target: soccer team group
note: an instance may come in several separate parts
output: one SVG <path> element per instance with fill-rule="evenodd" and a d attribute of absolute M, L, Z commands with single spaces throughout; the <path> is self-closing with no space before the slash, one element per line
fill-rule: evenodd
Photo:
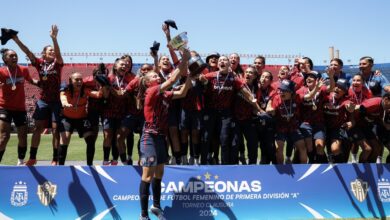
<path fill-rule="evenodd" d="M 259 56 L 244 70 L 240 64 L 240 57 L 235 53 L 228 56 L 212 53 L 206 57 L 206 68 L 192 68 L 201 59 L 197 52 L 182 48 L 176 53 L 171 44 L 170 25 L 165 23 L 162 28 L 166 38 L 170 56 L 159 57 L 155 47 L 150 51 L 155 63 L 142 65 L 138 73 L 132 73 L 132 56 L 125 55 L 115 60 L 112 70 L 108 70 L 104 64 L 100 64 L 89 77 L 77 72 L 70 74 L 68 85 L 61 85 L 61 72 L 64 64 L 57 39 L 58 28 L 53 24 L 50 35 L 54 45 L 44 47 L 41 58 L 36 57 L 22 42 L 15 32 L 7 28 L 5 32 L 29 58 L 32 65 L 39 72 L 39 79 L 32 78 L 27 67 L 18 65 L 18 56 L 13 49 L 2 49 L 1 53 L 4 64 L 0 69 L 0 162 L 5 151 L 13 122 L 17 128 L 18 138 L 18 165 L 36 165 L 41 132 L 47 127 L 51 127 L 53 138 L 53 152 L 52 165 L 64 165 L 71 136 L 75 128 L 86 143 L 87 165 L 92 165 L 95 152 L 95 144 L 101 122 L 103 127 L 103 165 L 117 165 L 119 158 L 123 164 L 133 165 L 132 156 L 135 132 L 141 135 L 137 145 L 141 156 L 138 162 L 143 168 L 140 190 L 142 211 L 140 219 L 148 219 L 148 204 L 149 188 L 152 184 L 154 200 L 151 211 L 158 216 L 163 216 L 159 201 L 164 165 L 171 159 L 172 163 L 185 165 L 242 164 L 269 164 L 298 163 L 345 163 L 352 154 L 352 162 L 381 163 L 384 148 L 390 145 L 390 84 L 384 75 L 373 69 L 373 57 L 362 57 L 359 62 L 360 72 L 352 76 L 343 72 L 343 61 L 337 58 L 332 59 L 325 73 L 313 72 L 313 63 L 309 57 L 297 58 L 292 66 L 281 66 L 276 80 L 265 68 L 265 57 Z M 36 104 L 34 115 L 35 127 L 32 136 L 29 159 L 25 161 L 27 149 L 27 120 L 24 85 L 26 81 L 40 88 L 40 97 Z M 258 159 L 258 148 L 262 151 Z"/>
<path fill-rule="evenodd" d="M 229 56 L 221 56 L 217 53 L 212 53 L 206 58 L 207 68 L 194 77 L 187 77 L 189 71 L 180 69 L 180 64 L 189 66 L 178 58 L 172 47 L 168 46 L 173 64 L 168 56 L 158 57 L 156 53 L 150 53 L 154 60 L 154 65 L 144 64 L 137 74 L 132 73 L 132 58 L 128 55 L 117 58 L 111 72 L 102 64 L 96 68 L 91 76 L 84 77 L 79 73 L 72 73 L 67 86 L 61 85 L 61 73 L 63 62 L 57 40 L 58 29 L 54 25 L 50 34 L 54 45 L 44 47 L 41 58 L 37 58 L 19 39 L 16 34 L 11 37 L 25 53 L 39 73 L 39 79 L 32 79 L 27 69 L 17 64 L 17 54 L 11 49 L 2 49 L 2 56 L 5 66 L 1 67 L 0 120 L 1 126 L 0 161 L 10 135 L 10 127 L 13 119 L 18 131 L 18 164 L 34 165 L 42 131 L 49 126 L 53 132 L 53 165 L 64 164 L 72 130 L 77 129 L 79 136 L 84 138 L 87 145 L 87 164 L 92 165 L 99 122 L 104 126 L 104 165 L 116 165 L 119 157 L 123 164 L 132 164 L 133 133 L 160 133 L 166 136 L 163 145 L 171 146 L 172 157 L 171 164 L 256 164 L 259 159 L 261 164 L 277 164 L 293 162 L 307 163 L 346 162 L 351 154 L 352 161 L 367 162 L 380 162 L 384 146 L 388 145 L 388 133 L 387 94 L 390 90 L 390 85 L 384 75 L 372 70 L 374 62 L 371 57 L 360 58 L 360 72 L 352 76 L 342 71 L 343 63 L 341 59 L 333 58 L 326 72 L 321 74 L 314 71 L 311 59 L 307 57 L 296 59 L 293 67 L 283 65 L 279 71 L 278 78 L 274 80 L 271 73 L 265 70 L 265 58 L 261 56 L 255 58 L 254 63 L 243 70 L 238 54 L 233 53 Z M 155 104 L 152 109 L 144 108 L 147 73 L 157 73 L 158 84 L 168 81 L 174 83 L 166 91 L 172 91 L 172 95 L 184 88 L 184 95 L 173 101 L 168 100 Z M 40 88 L 40 95 L 33 117 L 36 125 L 32 137 L 29 160 L 24 162 L 27 146 L 27 134 L 24 84 L 25 80 Z M 169 26 L 164 25 L 163 30 L 169 43 L 170 39 Z M 192 78 L 191 88 L 185 89 L 186 78 Z M 190 57 L 200 56 L 194 51 L 190 51 Z M 261 158 L 257 158 L 259 145 L 261 150 Z M 182 72 L 175 78 L 175 71 Z M 112 148 L 113 160 L 109 159 Z M 166 157 L 170 157 L 166 146 Z M 360 146 L 361 154 L 356 156 Z M 161 88 L 158 94 L 164 94 Z"/>

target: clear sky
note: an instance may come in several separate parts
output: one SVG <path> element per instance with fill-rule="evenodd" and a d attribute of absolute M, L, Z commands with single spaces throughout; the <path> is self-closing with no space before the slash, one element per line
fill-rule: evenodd
<path fill-rule="evenodd" d="M 161 29 L 162 22 L 167 19 L 175 20 L 180 30 L 170 30 L 173 36 L 183 31 L 188 31 L 189 47 L 201 53 L 217 51 L 221 53 L 264 54 L 299 54 L 311 57 L 316 65 L 323 65 L 325 60 L 329 61 L 329 45 L 340 50 L 340 56 L 346 64 L 356 64 L 361 56 L 369 55 L 374 57 L 376 63 L 390 62 L 389 24 L 390 20 L 390 1 L 384 0 L 271 0 L 267 1 L 253 0 L 225 0 L 221 1 L 211 0 L 182 1 L 174 0 L 155 1 L 145 0 L 66 0 L 61 1 L 49 0 L 1 0 L 0 26 L 19 30 L 19 38 L 34 52 L 40 52 L 44 46 L 51 43 L 49 32 L 51 24 L 57 24 L 60 30 L 58 39 L 62 52 L 148 52 L 152 42 L 156 40 L 162 43 L 162 52 L 167 52 L 164 34 Z M 73 57 L 72 61 L 89 62 L 99 62 L 99 57 L 78 58 Z M 268 59 L 268 64 L 288 64 L 288 59 Z M 146 57 L 133 56 L 135 62 L 146 62 Z M 18 49 L 13 41 L 5 46 L 12 49 Z M 104 57 L 104 62 L 112 62 L 115 57 Z M 71 57 L 65 57 L 65 62 L 69 62 Z M 245 59 L 241 63 L 253 62 Z M 16 50 L 22 58 L 21 52 Z"/>

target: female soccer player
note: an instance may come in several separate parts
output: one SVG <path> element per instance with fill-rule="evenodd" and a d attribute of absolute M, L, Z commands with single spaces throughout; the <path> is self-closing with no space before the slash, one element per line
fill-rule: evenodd
<path fill-rule="evenodd" d="M 173 99 L 183 98 L 191 85 L 190 76 L 179 91 L 168 91 L 179 78 L 181 74 L 187 73 L 187 66 L 190 55 L 189 50 L 183 50 L 182 61 L 169 79 L 160 84 L 161 80 L 157 72 L 152 71 L 148 72 L 141 81 L 142 90 L 145 91 L 144 106 L 145 124 L 143 129 L 143 133 L 141 137 L 141 154 L 142 176 L 140 186 L 140 193 L 141 213 L 140 220 L 149 219 L 148 213 L 149 188 L 152 181 L 153 199 L 153 204 L 150 211 L 161 219 L 165 219 L 160 205 L 161 187 L 161 183 L 164 171 L 164 165 L 167 158 L 166 149 L 167 147 L 165 139 L 168 129 L 167 119 L 168 115 L 168 109 Z"/>
<path fill-rule="evenodd" d="M 0 144 L 0 162 L 1 162 L 5 149 L 10 137 L 11 124 L 12 120 L 17 128 L 18 138 L 18 161 L 17 165 L 22 165 L 23 163 L 27 148 L 27 115 L 25 105 L 25 99 L 24 82 L 27 81 L 34 85 L 38 85 L 38 81 L 31 78 L 28 68 L 18 65 L 18 57 L 15 51 L 8 49 L 2 49 L 1 52 L 5 66 L 0 67 Z"/>
<path fill-rule="evenodd" d="M 279 164 L 283 164 L 284 160 L 284 148 L 285 142 L 291 141 L 294 145 L 299 154 L 299 159 L 300 163 L 307 163 L 307 154 L 304 141 L 303 136 L 299 128 L 299 114 L 298 99 L 295 93 L 295 85 L 292 81 L 288 80 L 283 80 L 279 86 L 279 94 L 275 96 L 268 104 L 267 109 L 267 113 L 275 116 L 276 130 L 275 142 L 276 148 L 276 162 Z"/>
<path fill-rule="evenodd" d="M 205 105 L 206 107 L 204 117 L 205 128 L 204 139 L 205 143 L 202 147 L 201 152 L 201 163 L 206 165 L 211 146 L 211 141 L 214 136 L 218 136 L 221 144 L 221 154 L 222 164 L 237 164 L 238 156 L 236 152 L 239 149 L 232 149 L 231 145 L 232 127 L 232 116 L 233 98 L 237 93 L 241 93 L 245 99 L 255 107 L 256 111 L 260 111 L 260 107 L 258 106 L 257 101 L 251 93 L 250 90 L 245 87 L 243 81 L 231 71 L 229 58 L 225 56 L 221 56 L 218 61 L 219 71 L 209 73 L 205 75 L 200 75 L 200 78 L 203 83 L 207 84 L 205 95 Z M 213 135 L 218 131 L 217 135 Z"/>
<path fill-rule="evenodd" d="M 90 122 L 87 117 L 87 111 L 88 97 L 95 98 L 102 98 L 102 90 L 96 91 L 92 91 L 86 88 L 83 84 L 83 79 L 81 73 L 75 72 L 70 76 L 69 83 L 68 87 L 61 91 L 60 95 L 61 103 L 63 107 L 63 116 L 61 122 L 59 126 L 60 134 L 60 145 L 58 150 L 59 154 L 59 165 L 64 165 L 65 163 L 67 153 L 67 149 L 74 129 L 77 129 L 80 138 L 84 138 L 87 145 L 87 154 L 87 158 L 93 158 L 92 155 L 88 155 L 89 152 L 92 152 L 90 148 L 94 148 L 95 141 L 95 137 L 93 135 L 93 131 L 92 126 Z M 91 159 L 87 161 L 87 165 L 92 165 Z"/>
<path fill-rule="evenodd" d="M 352 139 L 354 143 L 351 147 L 352 158 L 352 162 L 357 162 L 357 156 L 358 146 L 362 147 L 362 151 L 359 157 L 359 163 L 366 163 L 372 151 L 372 147 L 370 145 L 368 140 L 376 139 L 376 136 L 372 130 L 373 123 L 369 123 L 357 113 L 355 115 L 354 113 L 355 125 L 347 132 L 350 139 Z M 348 97 L 350 101 L 356 105 L 361 105 L 364 100 L 371 98 L 373 96 L 370 90 L 364 86 L 365 84 L 364 77 L 360 74 L 355 74 L 352 78 L 352 84 L 348 91 Z M 350 152 L 346 152 L 348 156 Z"/>
<path fill-rule="evenodd" d="M 35 128 L 32 135 L 30 153 L 30 157 L 26 164 L 30 166 L 36 164 L 36 156 L 40 140 L 41 134 L 47 125 L 48 121 L 52 123 L 51 124 L 53 139 L 52 141 L 53 147 L 53 156 L 52 165 L 56 165 L 58 160 L 58 155 L 57 150 L 59 143 L 59 135 L 57 126 L 60 121 L 59 116 L 61 105 L 59 96 L 61 80 L 61 73 L 63 65 L 63 61 L 60 50 L 59 45 L 57 41 L 58 29 L 56 25 L 52 25 L 50 35 L 53 42 L 53 46 L 44 46 L 42 53 L 42 58 L 38 58 L 21 42 L 17 36 L 13 36 L 13 40 L 28 57 L 33 65 L 37 70 L 39 74 L 41 92 L 40 90 L 40 99 L 37 101 L 35 111 L 33 117 L 35 120 Z"/>
<path fill-rule="evenodd" d="M 322 109 L 324 98 L 328 92 L 332 91 L 335 84 L 334 80 L 333 75 L 330 74 L 330 85 L 328 86 L 323 85 L 324 81 L 321 78 L 321 74 L 315 71 L 312 71 L 308 73 L 305 81 L 305 85 L 300 88 L 297 92 L 299 100 L 301 112 L 301 119 L 300 129 L 304 137 L 306 148 L 308 153 L 309 163 L 327 163 L 327 158 L 325 152 L 325 135 L 323 109 Z M 313 149 L 313 139 L 314 141 L 314 145 L 315 149 Z"/>

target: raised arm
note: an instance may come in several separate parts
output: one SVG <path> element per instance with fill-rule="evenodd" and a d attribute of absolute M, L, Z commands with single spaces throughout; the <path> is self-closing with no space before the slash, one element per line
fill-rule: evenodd
<path fill-rule="evenodd" d="M 56 56 L 56 62 L 59 64 L 63 64 L 63 57 L 62 59 L 60 48 L 57 39 L 58 31 L 58 27 L 56 25 L 52 25 L 52 28 L 50 32 L 50 37 L 52 38 L 54 49 Z"/>
<path fill-rule="evenodd" d="M 171 57 L 174 64 L 176 64 L 180 61 L 179 60 L 174 50 L 169 43 L 171 41 L 170 30 L 168 25 L 164 24 L 163 23 L 162 29 L 164 32 L 166 36 L 167 42 L 167 46 L 169 50 L 170 54 Z"/>
<path fill-rule="evenodd" d="M 327 87 L 327 91 L 329 94 L 332 90 L 333 92 L 333 90 L 335 86 L 335 79 L 334 81 L 335 70 L 333 68 L 329 68 L 327 72 L 327 74 L 329 78 L 329 85 Z"/>
<path fill-rule="evenodd" d="M 29 59 L 30 59 L 31 63 L 35 63 L 37 58 L 36 57 L 28 48 L 28 47 L 24 45 L 20 39 L 19 39 L 17 35 L 14 35 L 12 38 L 14 41 L 19 47 L 26 55 Z"/>
<path fill-rule="evenodd" d="M 161 72 L 160 71 L 158 59 L 158 54 L 156 53 L 155 55 L 151 50 L 150 55 L 152 56 L 154 65 L 153 67 L 153 71 L 157 73 Z"/>
<path fill-rule="evenodd" d="M 184 86 L 181 86 L 180 90 L 176 91 L 173 92 L 173 99 L 177 99 L 184 98 L 186 95 L 188 91 L 192 86 L 192 84 L 191 80 L 192 80 L 190 76 L 188 76 L 184 84 Z"/>
<path fill-rule="evenodd" d="M 304 95 L 304 100 L 310 100 L 314 98 L 317 93 L 321 88 L 324 84 L 324 79 L 317 79 L 317 82 L 315 88 L 307 93 L 307 94 Z"/>
<path fill-rule="evenodd" d="M 169 79 L 161 84 L 160 88 L 160 92 L 163 92 L 171 88 L 177 80 L 179 80 L 181 75 L 187 72 L 188 65 L 188 61 L 190 57 L 190 53 L 189 50 L 185 49 L 182 52 L 182 59 L 180 63 L 173 73 Z"/>

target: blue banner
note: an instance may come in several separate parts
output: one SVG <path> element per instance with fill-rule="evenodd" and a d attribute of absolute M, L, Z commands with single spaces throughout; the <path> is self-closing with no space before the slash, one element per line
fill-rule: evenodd
<path fill-rule="evenodd" d="M 334 218 L 385 218 L 390 215 L 390 165 L 380 164 L 362 164 L 316 165 L 292 165 L 232 166 L 167 166 L 162 184 L 161 204 L 167 219 L 247 219 L 311 219 Z M 136 166 L 93 166 L 21 167 L 1 166 L 0 171 L 0 219 L 138 219 L 140 213 L 139 188 L 141 168 Z M 149 205 L 153 204 L 151 195 Z"/>

